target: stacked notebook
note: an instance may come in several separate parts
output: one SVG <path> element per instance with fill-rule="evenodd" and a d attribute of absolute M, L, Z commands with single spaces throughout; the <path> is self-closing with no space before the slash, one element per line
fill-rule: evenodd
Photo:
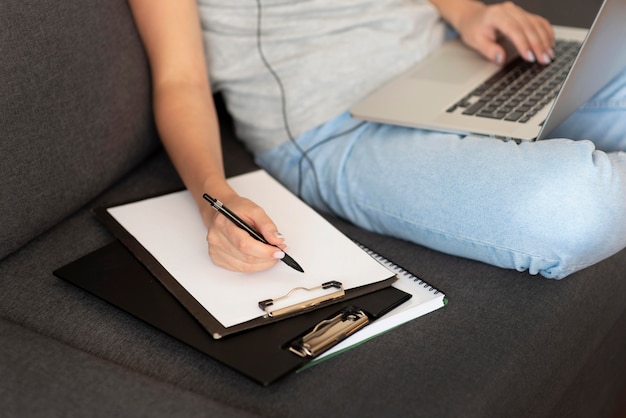
<path fill-rule="evenodd" d="M 227 271 L 212 264 L 207 254 L 205 230 L 194 201 L 188 190 L 95 211 L 119 240 L 56 271 L 56 275 L 77 285 L 203 352 L 260 383 L 267 385 L 298 369 L 333 355 L 409 320 L 444 306 L 445 297 L 443 293 L 395 265 L 353 242 L 262 170 L 229 179 L 230 185 L 241 194 L 260 204 L 276 223 L 288 242 L 290 255 L 300 263 L 305 272 L 300 273 L 281 263 L 264 272 L 248 274 Z"/>

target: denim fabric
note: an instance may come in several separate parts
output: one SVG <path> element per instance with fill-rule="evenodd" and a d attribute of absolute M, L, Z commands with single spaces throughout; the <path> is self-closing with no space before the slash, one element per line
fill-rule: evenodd
<path fill-rule="evenodd" d="M 561 278 L 610 256 L 626 246 L 626 152 L 626 72 L 623 72 L 552 133 L 552 139 L 518 144 L 484 137 L 456 135 L 354 120 L 346 113 L 296 138 L 258 156 L 257 163 L 315 208 L 344 218 L 366 229 L 404 239 L 447 253 L 550 278 Z"/>

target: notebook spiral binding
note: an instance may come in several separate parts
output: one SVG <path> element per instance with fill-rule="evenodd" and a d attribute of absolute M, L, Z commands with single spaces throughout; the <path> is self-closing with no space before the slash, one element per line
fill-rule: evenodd
<path fill-rule="evenodd" d="M 358 242 L 355 243 L 369 255 L 380 263 L 391 270 L 399 276 L 399 277 L 408 279 L 413 281 L 417 284 L 420 285 L 429 291 L 434 293 L 435 295 L 441 293 L 439 290 L 402 267 L 372 250 L 364 245 Z"/>

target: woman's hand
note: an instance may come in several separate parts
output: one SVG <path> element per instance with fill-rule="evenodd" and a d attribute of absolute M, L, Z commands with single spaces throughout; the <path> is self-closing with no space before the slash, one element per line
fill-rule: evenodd
<path fill-rule="evenodd" d="M 472 0 L 431 0 L 442 15 L 459 33 L 461 38 L 466 44 L 479 52 L 488 59 L 500 64 L 506 61 L 505 49 L 498 41 L 505 37 L 512 43 L 522 58 L 531 62 L 537 61 L 543 64 L 549 64 L 554 57 L 554 32 L 549 22 L 542 17 L 528 12 L 511 2 L 488 5 Z"/>
<path fill-rule="evenodd" d="M 209 255 L 214 264 L 226 269 L 234 271 L 251 272 L 265 270 L 275 265 L 284 255 L 282 250 L 286 248 L 276 226 L 262 208 L 251 201 L 236 195 L 232 195 L 224 200 L 220 199 L 226 206 L 260 233 L 270 243 L 281 248 L 278 248 L 262 243 L 254 239 L 246 232 L 222 215 L 217 212 L 208 204 L 203 209 L 203 218 L 208 228 L 207 238 Z"/>

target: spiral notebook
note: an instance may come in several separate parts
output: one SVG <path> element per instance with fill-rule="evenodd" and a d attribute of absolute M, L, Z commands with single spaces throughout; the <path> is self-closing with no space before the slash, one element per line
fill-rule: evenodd
<path fill-rule="evenodd" d="M 367 341 L 411 320 L 432 312 L 446 305 L 448 300 L 443 292 L 428 283 L 395 263 L 361 244 L 357 244 L 368 254 L 396 275 L 399 279 L 391 286 L 412 295 L 411 299 L 379 318 L 373 323 L 367 326 L 304 366 L 301 370 L 309 367 Z"/>

